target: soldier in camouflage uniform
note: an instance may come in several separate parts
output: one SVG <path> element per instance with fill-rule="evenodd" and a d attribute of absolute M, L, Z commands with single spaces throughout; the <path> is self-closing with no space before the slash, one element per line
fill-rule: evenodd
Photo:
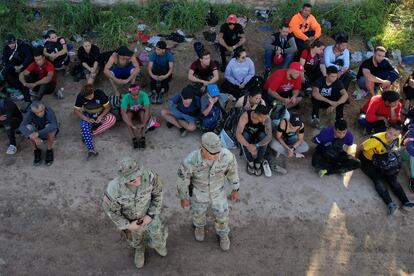
<path fill-rule="evenodd" d="M 227 198 L 224 187 L 225 182 L 228 182 L 232 189 L 231 198 L 234 202 L 239 199 L 239 180 L 235 156 L 229 150 L 222 148 L 219 137 L 210 131 L 202 135 L 201 148 L 190 153 L 181 164 L 178 170 L 177 188 L 182 208 L 190 207 L 194 228 L 195 226 L 194 234 L 197 241 L 204 241 L 204 227 L 206 224 L 206 212 L 210 204 L 215 218 L 215 227 L 217 235 L 220 237 L 220 246 L 223 251 L 229 250 L 230 246 L 230 241 L 228 235 L 230 231 L 229 224 L 229 211 Z"/>
<path fill-rule="evenodd" d="M 158 175 L 147 169 L 140 167 L 136 160 L 130 159 L 125 159 L 121 161 L 117 177 L 108 184 L 103 200 L 103 207 L 106 213 L 115 224 L 119 230 L 123 230 L 126 235 L 127 240 L 131 247 L 135 248 L 135 265 L 140 269 L 144 264 L 145 244 L 153 248 L 162 256 L 167 256 L 166 240 L 168 235 L 168 229 L 164 224 L 160 217 L 162 206 L 162 192 L 163 184 Z"/>

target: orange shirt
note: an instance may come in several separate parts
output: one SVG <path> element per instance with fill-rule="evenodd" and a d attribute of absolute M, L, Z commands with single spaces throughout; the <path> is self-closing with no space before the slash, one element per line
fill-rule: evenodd
<path fill-rule="evenodd" d="M 321 36 L 321 27 L 314 16 L 309 14 L 308 18 L 304 19 L 299 11 L 297 14 L 292 17 L 289 24 L 290 30 L 294 35 L 296 37 L 300 39 L 305 41 L 309 39 L 304 33 L 310 30 L 310 29 L 315 31 L 315 37 L 318 38 Z"/>

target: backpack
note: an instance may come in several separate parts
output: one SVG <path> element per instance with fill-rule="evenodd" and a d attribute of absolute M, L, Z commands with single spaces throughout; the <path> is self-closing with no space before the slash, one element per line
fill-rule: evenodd
<path fill-rule="evenodd" d="M 393 150 L 394 146 L 398 146 L 398 138 L 393 141 L 390 145 L 386 145 L 381 139 L 375 136 L 371 136 L 371 138 L 376 139 L 378 142 L 379 140 L 386 150 L 386 153 L 382 154 L 374 154 L 372 158 L 372 161 L 373 165 L 379 167 L 384 173 L 384 174 L 389 176 L 396 175 L 399 171 L 401 167 L 401 158 L 400 151 L 398 150 Z"/>
<path fill-rule="evenodd" d="M 213 27 L 217 26 L 219 21 L 219 19 L 217 15 L 212 11 L 212 8 L 210 4 L 210 10 L 209 8 L 208 16 L 206 18 L 206 22 L 208 26 Z"/>
<path fill-rule="evenodd" d="M 237 148 L 238 146 L 238 142 L 236 136 L 236 132 L 238 123 L 241 115 L 247 110 L 243 109 L 247 102 L 248 98 L 249 97 L 245 96 L 242 107 L 240 108 L 234 107 L 230 110 L 225 119 L 223 124 L 223 128 L 220 133 L 220 137 L 223 145 L 224 146 L 229 149 Z"/>
<path fill-rule="evenodd" d="M 199 42 L 195 42 L 193 46 L 194 49 L 198 57 L 200 57 L 200 55 L 202 51 L 205 48 L 203 43 Z"/>

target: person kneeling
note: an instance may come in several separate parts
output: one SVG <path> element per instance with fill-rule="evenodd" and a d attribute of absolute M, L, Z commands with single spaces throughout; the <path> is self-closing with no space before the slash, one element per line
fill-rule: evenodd
<path fill-rule="evenodd" d="M 344 119 L 340 119 L 335 122 L 334 127 L 329 127 L 322 129 L 320 133 L 313 138 L 313 142 L 317 145 L 316 149 L 312 157 L 312 166 L 319 170 L 319 176 L 321 177 L 332 174 L 343 174 L 349 171 L 352 171 L 360 168 L 360 161 L 353 156 L 347 153 L 347 148 L 353 145 L 353 134 L 348 130 L 347 123 Z"/>
<path fill-rule="evenodd" d="M 150 101 L 147 93 L 141 90 L 139 86 L 134 84 L 129 87 L 129 93 L 124 95 L 122 99 L 121 106 L 121 113 L 123 121 L 127 124 L 129 132 L 132 137 L 133 147 L 136 148 L 143 149 L 146 147 L 145 132 L 147 128 L 148 122 L 150 118 Z"/>

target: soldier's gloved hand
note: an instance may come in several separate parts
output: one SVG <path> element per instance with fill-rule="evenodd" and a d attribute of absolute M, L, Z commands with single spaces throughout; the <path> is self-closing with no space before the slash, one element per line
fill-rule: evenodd
<path fill-rule="evenodd" d="M 236 191 L 232 191 L 230 197 L 232 201 L 238 201 L 240 197 L 239 194 L 240 193 Z"/>
<path fill-rule="evenodd" d="M 181 207 L 184 209 L 188 208 L 190 204 L 189 200 L 187 199 L 182 199 L 181 202 Z"/>
<path fill-rule="evenodd" d="M 141 225 L 142 226 L 150 224 L 152 222 L 152 218 L 150 216 L 146 215 L 145 215 L 143 219 L 143 221 Z"/>
<path fill-rule="evenodd" d="M 130 231 L 133 231 L 138 229 L 143 225 L 141 224 L 137 224 L 137 220 L 133 220 L 135 221 L 132 221 L 129 225 L 127 229 Z"/>

